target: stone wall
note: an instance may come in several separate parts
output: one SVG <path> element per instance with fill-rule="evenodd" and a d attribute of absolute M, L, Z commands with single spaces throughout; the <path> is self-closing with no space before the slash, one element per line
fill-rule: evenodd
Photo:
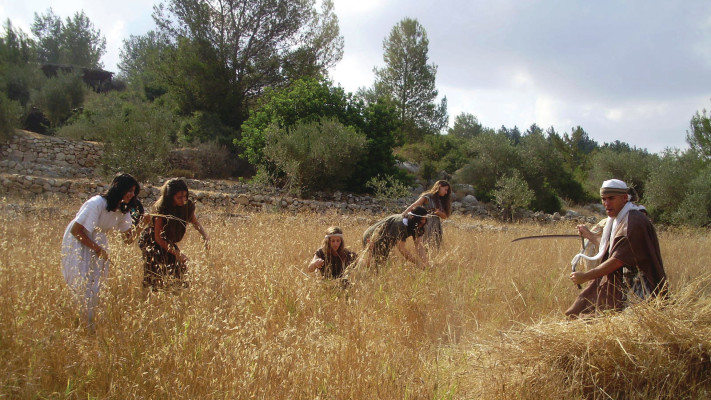
<path fill-rule="evenodd" d="M 7 143 L 0 145 L 0 172 L 34 176 L 75 178 L 90 178 L 95 176 L 95 168 L 99 166 L 99 162 L 103 149 L 100 143 L 85 141 L 77 141 L 54 137 L 46 136 L 26 131 L 18 131 Z"/>

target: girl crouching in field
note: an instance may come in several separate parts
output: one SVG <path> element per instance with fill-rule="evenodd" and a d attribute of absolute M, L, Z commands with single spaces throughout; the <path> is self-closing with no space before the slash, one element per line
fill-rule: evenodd
<path fill-rule="evenodd" d="M 83 204 L 75 217 L 66 228 L 62 242 L 62 272 L 65 280 L 79 300 L 82 310 L 86 314 L 90 330 L 94 329 L 95 309 L 98 303 L 102 281 L 108 276 L 109 268 L 108 239 L 106 233 L 117 230 L 123 233 L 124 242 L 131 244 L 140 232 L 142 223 L 132 230 L 132 219 L 127 207 L 139 189 L 139 183 L 129 174 L 122 174 L 115 177 L 106 193 L 92 197 Z"/>
<path fill-rule="evenodd" d="M 163 288 L 172 281 L 186 288 L 188 285 L 185 279 L 188 257 L 180 251 L 177 245 L 183 238 L 186 232 L 187 223 L 191 224 L 203 237 L 206 250 L 210 239 L 195 216 L 195 205 L 188 197 L 188 188 L 186 183 L 179 179 L 171 179 L 166 182 L 161 189 L 161 194 L 154 206 L 155 213 L 152 217 L 153 225 L 144 231 L 139 242 L 145 263 L 143 285 L 145 289 L 149 287 L 155 290 Z"/>
<path fill-rule="evenodd" d="M 316 251 L 312 260 L 307 269 L 308 272 L 319 271 L 324 278 L 343 278 L 346 269 L 357 257 L 356 253 L 351 251 L 345 247 L 343 232 L 341 228 L 333 226 L 327 229 L 321 248 Z"/>

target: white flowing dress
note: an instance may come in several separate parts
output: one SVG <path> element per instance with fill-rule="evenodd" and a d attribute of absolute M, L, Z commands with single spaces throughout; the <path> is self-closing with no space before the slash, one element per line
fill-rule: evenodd
<path fill-rule="evenodd" d="M 113 230 L 124 232 L 131 228 L 131 214 L 118 211 L 106 211 L 107 201 L 102 196 L 97 195 L 85 202 L 81 207 L 76 216 L 69 224 L 64 233 L 62 244 L 62 272 L 65 280 L 78 298 L 89 319 L 89 324 L 93 324 L 95 308 L 98 302 L 98 296 L 102 281 L 108 275 L 109 261 L 101 259 L 88 247 L 80 243 L 75 236 L 71 234 L 71 229 L 75 222 L 79 223 L 85 228 L 89 238 L 104 249 L 108 251 L 108 239 L 106 233 Z"/>

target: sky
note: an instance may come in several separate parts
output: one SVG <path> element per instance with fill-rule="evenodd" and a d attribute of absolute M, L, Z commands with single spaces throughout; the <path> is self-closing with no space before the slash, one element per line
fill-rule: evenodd
<path fill-rule="evenodd" d="M 383 68 L 383 42 L 396 24 L 405 18 L 417 19 L 426 31 L 429 41 L 429 62 L 437 66 L 436 84 L 441 98 L 447 96 L 450 126 L 458 114 L 467 113 L 476 116 L 481 124 L 489 128 L 517 127 L 523 132 L 534 123 L 545 129 L 552 126 L 560 135 L 580 126 L 599 144 L 618 140 L 653 153 L 670 148 L 687 149 L 686 136 L 693 114 L 711 108 L 711 0 L 686 0 L 682 2 L 659 0 L 599 0 L 595 2 L 572 0 L 339 0 L 333 0 L 345 46 L 343 58 L 330 72 L 331 80 L 349 92 L 374 85 L 374 67 Z M 44 13 L 49 7 L 64 20 L 82 9 L 107 41 L 107 52 L 102 59 L 105 69 L 116 72 L 123 40 L 131 35 L 142 35 L 156 27 L 151 17 L 152 7 L 160 0 L 126 0 L 109 2 L 101 0 L 0 0 L 0 17 L 28 33 L 35 13 Z"/>

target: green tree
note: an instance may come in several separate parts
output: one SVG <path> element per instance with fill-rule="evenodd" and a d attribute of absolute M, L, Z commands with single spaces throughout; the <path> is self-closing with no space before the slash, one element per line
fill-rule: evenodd
<path fill-rule="evenodd" d="M 500 129 L 496 132 L 499 134 L 503 135 L 507 137 L 511 140 L 514 145 L 518 145 L 521 139 L 522 135 L 518 127 L 516 126 L 510 129 L 502 125 Z"/>
<path fill-rule="evenodd" d="M 67 18 L 62 34 L 62 60 L 64 63 L 95 68 L 103 68 L 103 64 L 100 60 L 106 50 L 106 40 L 101 34 L 100 30 L 95 28 L 87 16 L 82 11 L 74 14 L 72 18 Z"/>
<path fill-rule="evenodd" d="M 356 165 L 354 172 L 347 186 L 349 190 L 360 192 L 367 190 L 366 183 L 372 178 L 379 174 L 396 176 L 402 182 L 408 181 L 409 177 L 405 176 L 396 168 L 393 150 L 395 143 L 395 132 L 400 126 L 395 116 L 397 111 L 389 102 L 382 100 L 369 104 L 363 109 L 363 103 L 354 100 L 351 109 L 359 110 L 359 116 L 355 117 L 357 121 L 362 117 L 362 121 L 353 124 L 358 127 L 359 131 L 364 133 L 367 139 L 366 150 Z"/>
<path fill-rule="evenodd" d="M 391 98 L 398 112 L 398 116 L 403 128 L 405 139 L 410 142 L 421 140 L 424 134 L 437 134 L 447 126 L 448 121 L 446 96 L 439 105 L 435 103 L 438 92 L 435 85 L 435 80 L 437 69 L 436 64 L 428 64 L 428 49 L 429 41 L 424 27 L 415 19 L 405 18 L 393 27 L 387 39 L 383 41 L 385 67 L 373 69 L 376 76 L 375 91 L 378 96 Z"/>
<path fill-rule="evenodd" d="M 454 174 L 454 181 L 470 184 L 475 188 L 478 199 L 485 201 L 493 200 L 497 180 L 503 176 L 510 175 L 516 170 L 520 170 L 522 163 L 520 152 L 513 144 L 509 138 L 504 135 L 492 133 L 484 133 L 470 140 L 467 145 L 470 146 L 471 161 Z"/>
<path fill-rule="evenodd" d="M 5 142 L 13 133 L 15 128 L 19 127 L 19 118 L 21 114 L 21 107 L 18 102 L 9 99 L 4 92 L 0 92 L 0 143 Z"/>
<path fill-rule="evenodd" d="M 479 122 L 475 115 L 468 113 L 461 113 L 455 117 L 453 126 L 448 130 L 448 134 L 455 137 L 470 139 L 481 134 L 484 128 Z"/>
<path fill-rule="evenodd" d="M 51 7 L 43 14 L 34 13 L 34 21 L 31 30 L 37 39 L 37 51 L 38 61 L 42 63 L 60 63 L 61 58 L 62 36 L 63 25 L 60 17 L 54 14 Z"/>
<path fill-rule="evenodd" d="M 4 27 L 4 33 L 0 40 L 0 91 L 6 94 L 9 100 L 17 101 L 24 107 L 28 104 L 32 91 L 37 90 L 43 78 L 35 65 L 36 55 L 34 41 L 27 36 L 22 30 L 14 28 L 8 18 Z"/>
<path fill-rule="evenodd" d="M 576 181 L 565 165 L 563 157 L 553 144 L 545 136 L 542 130 L 536 126 L 532 126 L 520 140 L 518 148 L 520 152 L 522 163 L 521 174 L 535 194 L 535 197 L 531 204 L 532 209 L 552 213 L 560 210 L 562 206 L 560 198 L 565 198 L 578 203 L 587 199 L 580 183 Z"/>
<path fill-rule="evenodd" d="M 656 221 L 667 223 L 673 223 L 678 210 L 691 188 L 691 184 L 705 167 L 705 163 L 698 153 L 692 150 L 683 152 L 677 149 L 668 149 L 662 155 L 659 163 L 652 168 L 649 178 L 645 186 L 645 194 L 643 201 Z"/>
<path fill-rule="evenodd" d="M 530 204 L 534 197 L 534 192 L 530 190 L 528 184 L 520 175 L 518 171 L 514 171 L 509 175 L 505 175 L 496 180 L 496 188 L 493 193 L 495 202 L 503 211 L 504 220 L 512 219 L 516 209 L 521 208 L 527 208 Z"/>
<path fill-rule="evenodd" d="M 81 77 L 78 73 L 67 73 L 59 72 L 57 76 L 46 80 L 42 86 L 41 90 L 33 95 L 32 99 L 34 104 L 43 110 L 54 128 L 65 122 L 71 115 L 74 109 L 82 105 L 88 89 Z"/>
<path fill-rule="evenodd" d="M 585 173 L 589 168 L 589 156 L 598 146 L 597 142 L 591 139 L 585 131 L 579 126 L 572 129 L 570 134 L 566 133 L 561 137 L 554 130 L 549 129 L 548 134 L 550 139 L 565 160 L 565 164 L 579 182 L 583 182 L 585 177 Z"/>
<path fill-rule="evenodd" d="M 701 113 L 697 111 L 690 121 L 690 131 L 687 131 L 687 142 L 690 146 L 693 149 L 708 160 L 711 160 L 711 117 L 707 114 L 707 110 L 703 109 Z"/>
<path fill-rule="evenodd" d="M 614 178 L 622 180 L 635 189 L 642 198 L 645 192 L 645 185 L 649 178 L 650 172 L 658 161 L 658 157 L 649 153 L 645 150 L 636 149 L 624 150 L 624 146 L 614 148 L 610 147 L 605 147 L 595 151 L 590 158 L 590 163 L 591 167 L 588 173 L 588 177 L 585 183 L 585 187 L 590 194 L 597 194 L 600 186 L 603 181 Z"/>
<path fill-rule="evenodd" d="M 238 142 L 244 149 L 244 155 L 253 164 L 261 164 L 263 160 L 263 151 L 266 141 L 266 129 L 271 125 L 275 125 L 279 128 L 288 130 L 299 122 L 306 123 L 315 122 L 323 118 L 335 118 L 345 125 L 352 125 L 359 111 L 356 106 L 350 106 L 353 102 L 352 96 L 346 94 L 342 88 L 331 86 L 329 82 L 312 79 L 302 79 L 296 81 L 288 87 L 277 90 L 267 89 L 263 97 L 261 106 L 252 111 L 249 118 L 242 126 L 242 139 Z"/>
<path fill-rule="evenodd" d="M 395 161 L 392 151 L 394 144 L 394 131 L 398 128 L 394 109 L 384 100 L 365 106 L 363 102 L 344 92 L 342 88 L 331 86 L 330 82 L 313 79 L 302 79 L 285 88 L 277 90 L 268 89 L 259 108 L 251 112 L 250 117 L 242 126 L 242 138 L 238 143 L 244 150 L 244 155 L 249 161 L 272 174 L 276 172 L 264 156 L 267 128 L 274 126 L 286 133 L 299 123 L 305 124 L 318 122 L 323 118 L 335 119 L 347 127 L 352 127 L 356 132 L 363 133 L 367 139 L 366 150 L 354 167 L 354 171 L 347 183 L 347 188 L 354 190 L 363 190 L 367 181 L 378 174 L 395 174 Z"/>
<path fill-rule="evenodd" d="M 156 72 L 161 82 L 175 99 L 182 115 L 189 115 L 196 111 L 216 113 L 224 123 L 238 129 L 248 116 L 249 109 L 268 87 L 283 87 L 308 72 L 309 76 L 325 75 L 330 67 L 342 57 L 343 39 L 339 34 L 338 23 L 331 0 L 322 1 L 321 13 L 314 9 L 315 0 L 266 0 L 262 1 L 242 0 L 215 3 L 207 0 L 169 0 L 166 6 L 162 4 L 154 9 L 153 17 L 158 27 L 158 35 L 167 39 L 168 49 L 161 52 Z"/>
<path fill-rule="evenodd" d="M 711 163 L 707 163 L 705 167 L 699 171 L 698 175 L 694 179 L 689 182 L 686 193 L 678 207 L 671 215 L 672 222 L 679 224 L 685 224 L 699 227 L 711 225 Z"/>
<path fill-rule="evenodd" d="M 0 65 L 13 64 L 25 65 L 35 61 L 36 55 L 35 44 L 33 40 L 25 33 L 20 29 L 15 29 L 12 25 L 11 21 L 7 19 L 4 25 L 4 32 L 0 40 Z"/>
<path fill-rule="evenodd" d="M 120 60 L 118 67 L 120 71 L 119 78 L 127 81 L 130 87 L 142 94 L 149 100 L 154 100 L 166 93 L 168 89 L 167 85 L 162 84 L 157 73 L 158 66 L 164 53 L 169 47 L 167 43 L 167 38 L 163 37 L 156 31 L 151 31 L 144 35 L 133 35 L 123 41 L 123 46 L 120 52 Z"/>
<path fill-rule="evenodd" d="M 106 50 L 106 41 L 99 30 L 95 28 L 83 11 L 75 13 L 72 18 L 67 17 L 66 22 L 62 23 L 61 19 L 49 8 L 44 15 L 35 14 L 35 18 L 31 30 L 37 38 L 38 56 L 40 63 L 53 63 L 75 65 L 92 68 L 102 68 L 103 66 L 100 60 Z"/>

